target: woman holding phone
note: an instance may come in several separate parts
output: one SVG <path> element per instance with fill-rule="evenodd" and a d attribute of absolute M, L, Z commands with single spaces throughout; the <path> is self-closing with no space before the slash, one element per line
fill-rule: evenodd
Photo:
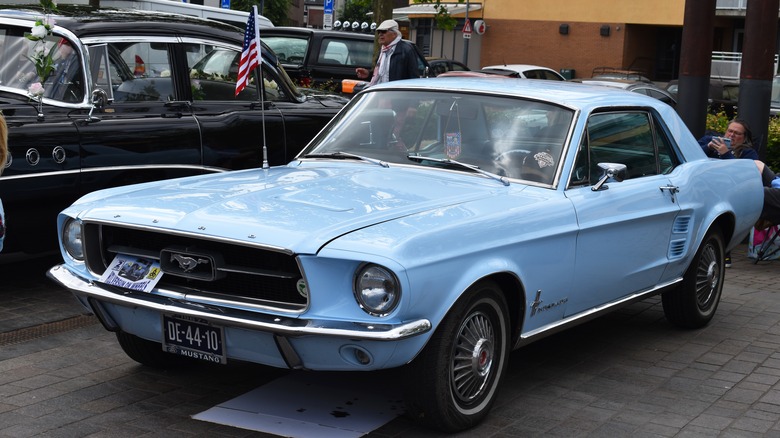
<path fill-rule="evenodd" d="M 747 123 L 741 119 L 735 118 L 728 123 L 726 132 L 722 137 L 709 135 L 699 139 L 699 143 L 705 153 L 710 157 L 724 159 L 742 158 L 749 159 L 758 160 L 759 156 L 752 143 L 752 134 Z M 732 265 L 731 253 L 725 254 L 725 267 L 730 268 Z"/>
<path fill-rule="evenodd" d="M 752 140 L 752 134 L 746 122 L 741 119 L 734 119 L 729 122 L 726 132 L 722 137 L 712 136 L 706 136 L 699 140 L 699 143 L 706 154 L 711 157 L 724 159 L 739 158 L 744 158 L 758 160 L 759 158 L 758 154 L 753 147 Z"/>

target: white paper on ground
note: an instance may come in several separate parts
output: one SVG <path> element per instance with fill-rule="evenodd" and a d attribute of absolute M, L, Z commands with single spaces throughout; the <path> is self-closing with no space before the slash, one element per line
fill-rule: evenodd
<path fill-rule="evenodd" d="M 404 412 L 404 405 L 400 392 L 390 388 L 381 381 L 372 380 L 373 373 L 330 373 L 294 372 L 193 416 L 194 419 L 289 437 L 302 438 L 316 437 L 321 438 L 336 437 L 340 438 L 359 437 L 376 429 Z"/>

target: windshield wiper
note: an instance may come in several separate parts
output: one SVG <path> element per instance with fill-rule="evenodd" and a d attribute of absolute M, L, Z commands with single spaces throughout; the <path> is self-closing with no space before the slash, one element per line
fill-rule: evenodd
<path fill-rule="evenodd" d="M 406 156 L 410 160 L 419 162 L 424 161 L 428 161 L 450 165 L 454 165 L 461 168 L 472 171 L 496 180 L 500 182 L 505 186 L 509 186 L 510 184 L 506 177 L 480 169 L 478 166 L 449 159 L 437 158 L 411 154 Z"/>
<path fill-rule="evenodd" d="M 308 154 L 303 157 L 306 158 L 344 158 L 355 159 L 378 165 L 386 168 L 390 166 L 384 161 L 367 157 L 350 153 L 339 151 L 331 153 L 318 153 Z"/>

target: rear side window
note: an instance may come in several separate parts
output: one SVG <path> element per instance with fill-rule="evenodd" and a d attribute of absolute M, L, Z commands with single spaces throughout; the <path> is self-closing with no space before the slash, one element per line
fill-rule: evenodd
<path fill-rule="evenodd" d="M 307 38 L 302 38 L 290 36 L 263 36 L 262 41 L 266 43 L 274 52 L 277 56 L 280 63 L 287 64 L 295 64 L 302 65 L 306 55 L 309 42 Z"/>
<path fill-rule="evenodd" d="M 373 50 L 373 41 L 369 40 L 355 40 L 332 38 L 323 38 L 317 60 L 318 64 L 356 67 L 361 66 L 368 66 L 372 64 Z"/>

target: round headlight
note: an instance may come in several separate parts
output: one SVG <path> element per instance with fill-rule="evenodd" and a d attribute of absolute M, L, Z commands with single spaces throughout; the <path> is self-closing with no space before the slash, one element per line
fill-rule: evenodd
<path fill-rule="evenodd" d="M 368 264 L 361 267 L 356 273 L 355 284 L 354 289 L 356 298 L 361 308 L 369 314 L 377 316 L 384 316 L 391 312 L 397 305 L 400 299 L 400 285 L 394 274 L 389 270 L 381 266 Z"/>
<path fill-rule="evenodd" d="M 68 219 L 63 226 L 62 241 L 62 245 L 65 251 L 74 259 L 79 261 L 83 261 L 84 255 L 82 237 L 82 227 L 80 221 L 73 219 Z"/>

